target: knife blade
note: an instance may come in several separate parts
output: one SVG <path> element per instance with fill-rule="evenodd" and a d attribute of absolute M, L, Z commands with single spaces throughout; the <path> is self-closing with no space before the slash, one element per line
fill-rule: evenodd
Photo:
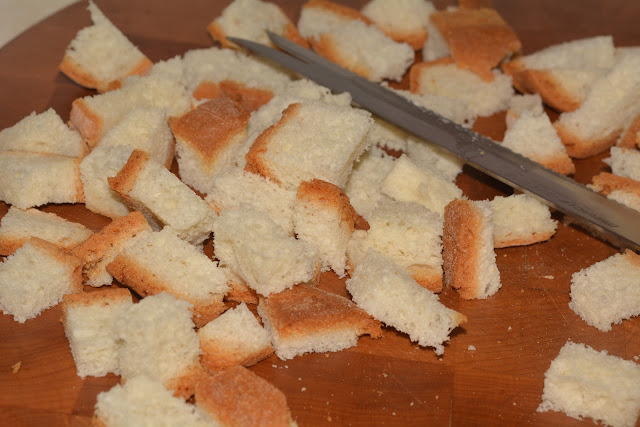
<path fill-rule="evenodd" d="M 433 143 L 460 157 L 471 166 L 514 188 L 542 199 L 552 207 L 570 216 L 575 222 L 595 235 L 623 249 L 640 250 L 640 213 L 606 197 L 571 179 L 547 168 L 502 146 L 496 142 L 416 104 L 389 89 L 368 80 L 291 41 L 269 32 L 269 37 L 280 50 L 261 44 L 239 38 L 227 37 L 230 41 L 302 75 L 336 93 L 349 92 L 354 102 L 363 108 L 425 140 Z"/>

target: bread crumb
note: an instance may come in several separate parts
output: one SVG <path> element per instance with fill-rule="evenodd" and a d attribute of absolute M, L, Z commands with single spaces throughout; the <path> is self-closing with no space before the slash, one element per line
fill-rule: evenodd
<path fill-rule="evenodd" d="M 511 331 L 512 329 L 512 328 L 510 325 L 508 328 L 508 331 Z"/>
<path fill-rule="evenodd" d="M 414 404 L 413 400 L 411 403 L 410 401 L 410 406 L 413 406 Z"/>
<path fill-rule="evenodd" d="M 306 391 L 306 387 L 302 387 L 301 390 L 302 392 Z"/>
<path fill-rule="evenodd" d="M 332 420 L 331 416 L 327 416 L 327 419 L 330 423 Z"/>
<path fill-rule="evenodd" d="M 385 376 L 385 378 L 388 377 L 388 374 L 384 373 L 382 374 L 384 378 Z"/>
<path fill-rule="evenodd" d="M 392 415 L 394 416 L 397 414 L 394 412 L 392 412 Z"/>
<path fill-rule="evenodd" d="M 555 278 L 554 277 L 553 275 L 545 275 L 547 276 L 542 276 L 543 278 L 551 280 Z"/>
<path fill-rule="evenodd" d="M 638 361 L 640 358 L 640 356 L 634 356 L 634 358 L 633 356 L 634 360 Z"/>
<path fill-rule="evenodd" d="M 277 368 L 278 366 L 274 364 L 272 366 L 273 368 Z"/>
<path fill-rule="evenodd" d="M 513 402 L 513 406 L 516 406 L 516 402 Z"/>
<path fill-rule="evenodd" d="M 301 381 L 302 380 L 300 376 L 298 379 L 298 381 Z"/>
<path fill-rule="evenodd" d="M 436 395 L 435 398 L 437 401 L 439 399 L 439 395 Z"/>
<path fill-rule="evenodd" d="M 21 361 L 18 361 L 18 362 L 11 366 L 12 372 L 13 374 L 17 374 L 21 367 Z"/>
<path fill-rule="evenodd" d="M 473 345 L 469 345 L 468 348 L 469 351 L 475 351 L 476 349 L 477 348 Z"/>

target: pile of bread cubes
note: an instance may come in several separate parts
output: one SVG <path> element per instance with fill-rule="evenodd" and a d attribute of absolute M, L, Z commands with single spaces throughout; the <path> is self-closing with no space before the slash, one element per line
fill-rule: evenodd
<path fill-rule="evenodd" d="M 255 425 L 266 419 L 273 425 L 294 425 L 284 394 L 247 368 L 274 353 L 283 361 L 310 352 L 330 352 L 356 346 L 359 336 L 381 337 L 383 324 L 406 334 L 410 340 L 441 354 L 452 330 L 467 321 L 464 315 L 442 305 L 437 294 L 445 287 L 455 289 L 463 299 L 488 299 L 502 288 L 493 248 L 533 244 L 552 238 L 557 228 L 546 205 L 525 193 L 481 201 L 468 200 L 454 182 L 463 165 L 459 159 L 353 105 L 349 93 L 338 94 L 245 52 L 225 38 L 232 36 L 269 44 L 266 29 L 290 39 L 460 125 L 471 127 L 476 118 L 507 110 L 505 146 L 564 175 L 575 173 L 574 160 L 610 150 L 611 172 L 595 176 L 591 188 L 640 211 L 640 50 L 615 47 L 609 35 L 571 41 L 523 57 L 516 32 L 485 1 L 460 1 L 459 7 L 439 11 L 427 0 L 372 0 L 359 11 L 327 0 L 311 0 L 302 6 L 297 26 L 274 4 L 259 0 L 234 0 L 206 28 L 219 46 L 191 50 L 170 60 L 153 63 L 91 2 L 87 5 L 94 24 L 79 31 L 66 50 L 59 69 L 71 80 L 98 93 L 74 100 L 66 125 L 53 109 L 30 115 L 0 133 L 0 200 L 12 206 L 0 222 L 0 254 L 8 257 L 0 265 L 0 309 L 21 324 L 62 301 L 64 326 L 79 377 L 120 374 L 122 384 L 98 395 L 94 422 L 106 426 L 167 423 L 174 425 Z M 634 426 L 640 410 L 640 366 L 569 341 L 547 371 L 540 411 L 553 410 L 618 426 Z M 640 312 L 640 256 L 627 250 L 573 275 L 570 307 L 589 324 L 603 331 Z M 113 221 L 98 232 L 35 208 L 50 203 L 79 203 Z M 319 274 L 330 270 L 345 280 L 350 299 L 317 288 Z M 400 80 L 409 72 L 409 90 L 391 89 L 387 83 Z M 553 124 L 543 109 L 543 103 L 562 113 Z M 213 239 L 213 257 L 202 249 Z M 176 159 L 178 175 L 169 171 Z"/>

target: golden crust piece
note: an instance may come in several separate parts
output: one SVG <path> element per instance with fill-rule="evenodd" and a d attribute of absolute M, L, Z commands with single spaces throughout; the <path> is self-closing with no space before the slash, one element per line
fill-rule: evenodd
<path fill-rule="evenodd" d="M 512 77 L 512 83 L 515 88 L 522 93 L 538 93 L 546 104 L 559 111 L 564 112 L 568 112 L 576 110 L 580 106 L 582 101 L 573 97 L 558 80 L 553 75 L 549 70 L 526 69 L 521 58 L 517 58 L 512 61 L 506 63 L 501 66 L 504 73 Z"/>
<path fill-rule="evenodd" d="M 234 366 L 251 366 L 268 357 L 274 353 L 273 347 L 270 345 L 257 352 L 247 355 L 246 352 L 235 349 L 228 349 L 218 345 L 214 342 L 206 342 L 201 341 L 200 343 L 203 353 L 200 360 L 205 369 L 212 373 Z"/>
<path fill-rule="evenodd" d="M 374 319 L 348 299 L 309 285 L 297 285 L 292 288 L 265 298 L 260 297 L 260 304 L 263 308 L 273 329 L 277 331 L 282 340 L 297 339 L 304 336 L 327 332 L 338 332 L 342 330 L 357 330 L 358 335 L 368 334 L 373 338 L 382 337 L 381 322 Z"/>
<path fill-rule="evenodd" d="M 227 284 L 230 288 L 230 290 L 224 297 L 225 301 L 231 301 L 240 303 L 243 302 L 247 304 L 258 304 L 258 296 L 255 290 L 251 289 L 242 279 L 236 276 L 232 279 L 228 280 Z"/>
<path fill-rule="evenodd" d="M 432 14 L 430 18 L 442 35 L 457 65 L 461 68 L 471 70 L 480 76 L 486 81 L 492 81 L 494 77 L 491 69 L 496 66 L 507 56 L 521 49 L 521 43 L 515 32 L 494 9 L 485 8 L 465 9 L 440 11 Z"/>
<path fill-rule="evenodd" d="M 233 100 L 223 96 L 204 103 L 180 117 L 169 121 L 171 129 L 178 140 L 191 146 L 207 164 L 213 164 L 222 151 L 232 142 L 237 134 L 244 131 L 251 115 L 243 107 Z"/>
<path fill-rule="evenodd" d="M 416 282 L 421 286 L 435 293 L 441 292 L 443 288 L 442 273 L 438 268 L 422 265 L 412 265 L 406 268 L 407 271 Z"/>
<path fill-rule="evenodd" d="M 367 67 L 360 64 L 352 57 L 345 57 L 339 49 L 339 44 L 330 33 L 325 33 L 310 41 L 313 50 L 320 55 L 341 66 L 367 79 L 371 80 L 371 72 Z"/>
<path fill-rule="evenodd" d="M 640 114 L 637 114 L 627 126 L 621 135 L 616 143 L 616 146 L 624 148 L 633 148 L 640 147 Z"/>
<path fill-rule="evenodd" d="M 186 369 L 179 377 L 171 379 L 171 380 L 164 384 L 167 389 L 173 391 L 174 396 L 182 398 L 186 400 L 190 398 L 194 395 L 197 384 L 206 379 L 209 375 L 199 363 Z"/>
<path fill-rule="evenodd" d="M 263 105 L 270 101 L 274 95 L 272 91 L 265 89 L 249 87 L 239 82 L 231 80 L 224 80 L 219 83 L 204 81 L 200 83 L 193 93 L 194 98 L 198 100 L 205 99 L 215 99 L 219 97 L 225 96 L 239 103 L 246 111 L 251 112 L 258 110 Z"/>
<path fill-rule="evenodd" d="M 624 177 L 607 172 L 602 172 L 592 178 L 592 188 L 604 195 L 608 196 L 612 191 L 619 190 L 634 194 L 638 197 L 640 197 L 640 182 L 631 178 Z"/>
<path fill-rule="evenodd" d="M 115 257 L 113 261 L 107 265 L 107 271 L 119 282 L 127 286 L 133 290 L 143 298 L 149 295 L 155 295 L 166 292 L 191 303 L 192 305 L 191 311 L 193 315 L 193 322 L 198 327 L 203 326 L 210 321 L 218 317 L 226 308 L 224 304 L 222 294 L 217 295 L 212 294 L 206 302 L 192 300 L 188 295 L 184 295 L 176 291 L 172 283 L 167 283 L 160 278 L 154 271 L 146 269 L 135 261 L 121 254 Z"/>
<path fill-rule="evenodd" d="M 290 427 L 293 422 L 284 394 L 278 389 L 264 379 L 241 366 L 235 366 L 220 372 L 197 384 L 195 390 L 195 396 L 198 407 L 209 415 L 217 422 L 223 425 L 254 426 L 283 426 Z"/>
<path fill-rule="evenodd" d="M 357 214 L 348 197 L 338 186 L 319 179 L 314 179 L 309 181 L 305 181 L 300 184 L 297 191 L 296 198 L 301 201 L 305 201 L 321 208 L 329 208 L 340 213 L 341 220 L 341 227 L 344 223 L 351 234 L 355 229 L 355 223 Z"/>
<path fill-rule="evenodd" d="M 279 121 L 262 132 L 256 139 L 245 156 L 246 162 L 245 171 L 258 174 L 273 181 L 279 185 L 280 182 L 269 168 L 267 164 L 264 160 L 264 154 L 267 152 L 270 141 L 288 121 L 293 119 L 298 114 L 298 110 L 302 107 L 300 103 L 293 103 L 286 108 L 282 113 L 282 117 Z"/>
<path fill-rule="evenodd" d="M 454 63 L 453 58 L 449 57 L 444 57 L 433 61 L 425 62 L 418 62 L 411 66 L 409 73 L 409 88 L 410 92 L 419 94 L 421 91 L 421 83 L 420 85 L 422 71 L 426 68 L 434 66 L 445 66 Z"/>
<path fill-rule="evenodd" d="M 87 143 L 90 149 L 93 149 L 101 138 L 104 124 L 102 118 L 97 115 L 87 104 L 81 97 L 73 101 L 70 114 L 70 122 L 72 127 L 76 129 Z"/>
<path fill-rule="evenodd" d="M 562 142 L 565 146 L 567 152 L 570 157 L 581 159 L 593 156 L 606 150 L 614 144 L 621 132 L 619 129 L 602 138 L 587 140 L 581 139 L 564 126 L 560 121 L 557 121 L 553 124 Z"/>
<path fill-rule="evenodd" d="M 449 288 L 455 289 L 463 299 L 473 299 L 477 297 L 478 258 L 479 252 L 477 248 L 479 240 L 485 225 L 481 214 L 471 201 L 458 199 L 451 202 L 445 207 L 443 239 L 443 264 L 445 284 Z"/>
<path fill-rule="evenodd" d="M 81 259 L 64 251 L 63 249 L 51 243 L 36 237 L 33 237 L 28 240 L 34 246 L 46 252 L 61 263 L 67 265 L 72 274 L 71 286 L 72 292 L 70 293 L 77 293 L 82 291 L 82 266 L 83 264 Z"/>
<path fill-rule="evenodd" d="M 112 81 L 99 81 L 96 77 L 92 75 L 90 71 L 84 68 L 67 55 L 65 55 L 59 67 L 60 71 L 76 83 L 84 87 L 97 89 L 101 93 L 120 88 L 122 82 L 119 80 L 132 75 L 142 75 L 154 64 L 146 57 L 142 58 L 137 64 L 125 73 L 120 79 Z"/>

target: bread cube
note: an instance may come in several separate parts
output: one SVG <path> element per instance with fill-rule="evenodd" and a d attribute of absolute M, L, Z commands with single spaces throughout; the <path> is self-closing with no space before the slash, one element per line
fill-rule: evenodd
<path fill-rule="evenodd" d="M 15 321 L 22 323 L 39 315 L 42 311 L 59 303 L 66 294 L 76 293 L 82 291 L 82 261 L 77 257 L 66 254 L 63 250 L 49 242 L 33 237 L 26 242 L 2 263 L 0 263 L 0 309 L 6 314 L 12 315 Z"/>

